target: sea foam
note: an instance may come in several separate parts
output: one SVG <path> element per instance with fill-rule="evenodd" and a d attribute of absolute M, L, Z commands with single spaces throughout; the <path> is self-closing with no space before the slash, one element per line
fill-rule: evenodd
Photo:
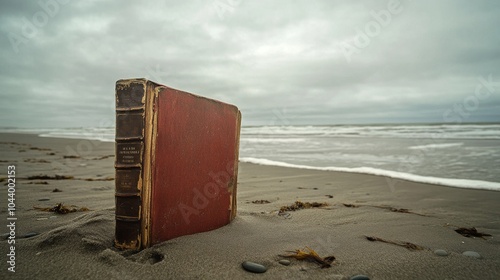
<path fill-rule="evenodd" d="M 410 149 L 440 149 L 445 148 L 458 147 L 463 145 L 465 143 L 446 143 L 442 144 L 433 144 L 414 146 L 408 148 Z"/>
<path fill-rule="evenodd" d="M 255 164 L 294 168 L 314 170 L 343 172 L 367 174 L 387 177 L 397 179 L 422 183 L 432 184 L 453 187 L 471 189 L 476 189 L 500 191 L 500 183 L 476 180 L 458 179 L 442 178 L 418 175 L 400 172 L 367 167 L 348 168 L 340 167 L 318 167 L 303 165 L 292 164 L 288 163 L 259 158 L 245 157 L 240 159 L 241 162 L 251 163 Z"/>

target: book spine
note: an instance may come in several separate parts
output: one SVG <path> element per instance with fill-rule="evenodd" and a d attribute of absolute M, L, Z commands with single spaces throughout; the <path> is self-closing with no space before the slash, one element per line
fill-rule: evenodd
<path fill-rule="evenodd" d="M 115 247 L 122 249 L 133 249 L 137 250 L 141 248 L 141 210 L 141 200 L 143 179 L 143 163 L 145 131 L 145 120 L 146 80 L 121 80 L 116 83 L 116 103 L 115 168 L 115 200 L 116 206 Z"/>

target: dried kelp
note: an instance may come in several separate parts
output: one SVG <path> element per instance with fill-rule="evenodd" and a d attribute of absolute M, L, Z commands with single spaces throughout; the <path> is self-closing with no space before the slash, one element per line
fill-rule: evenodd
<path fill-rule="evenodd" d="M 49 163 L 51 162 L 43 159 L 25 159 L 24 162 L 31 163 Z"/>
<path fill-rule="evenodd" d="M 35 182 L 29 182 L 26 184 L 34 184 L 42 185 L 46 185 L 50 184 L 46 181 L 39 181 Z"/>
<path fill-rule="evenodd" d="M 401 213 L 411 214 L 428 217 L 428 215 L 426 215 L 410 211 L 409 209 L 403 208 L 397 208 L 389 206 L 368 205 L 367 205 L 364 206 L 369 206 L 379 208 L 388 210 L 392 212 Z M 360 205 L 351 204 L 343 203 L 343 204 L 345 207 L 354 208 L 360 207 Z"/>
<path fill-rule="evenodd" d="M 0 142 L 0 144 L 5 145 L 21 145 L 19 143 L 15 142 Z"/>
<path fill-rule="evenodd" d="M 76 212 L 80 212 L 89 211 L 91 210 L 86 207 L 82 207 L 78 208 L 78 207 L 74 205 L 68 206 L 63 205 L 63 203 L 59 203 L 53 207 L 45 207 L 47 208 L 40 207 L 36 207 L 35 205 L 34 209 L 47 212 L 53 212 L 59 214 L 66 214 Z"/>
<path fill-rule="evenodd" d="M 66 155 L 68 156 L 63 156 L 64 159 L 77 159 L 81 158 L 80 156 L 76 155 Z"/>
<path fill-rule="evenodd" d="M 254 204 L 266 204 L 271 203 L 270 201 L 266 200 L 255 200 L 251 202 Z"/>
<path fill-rule="evenodd" d="M 487 236 L 492 236 L 489 234 L 478 232 L 476 228 L 475 227 L 467 228 L 462 227 L 457 229 L 454 231 L 465 237 L 479 237 L 485 239 L 484 237 Z"/>
<path fill-rule="evenodd" d="M 287 206 L 282 206 L 279 211 L 279 213 L 282 213 L 288 211 L 295 211 L 303 209 L 314 208 L 316 208 L 328 206 L 330 205 L 327 203 L 309 202 L 305 202 L 297 201 L 291 205 Z"/>
<path fill-rule="evenodd" d="M 75 179 L 74 176 L 56 175 L 52 176 L 46 175 L 33 175 L 35 176 L 30 176 L 26 178 L 29 180 L 68 180 Z"/>
<path fill-rule="evenodd" d="M 356 208 L 360 206 L 352 204 L 351 204 L 343 203 L 344 206 L 350 208 Z"/>
<path fill-rule="evenodd" d="M 320 265 L 321 268 L 329 268 L 335 259 L 335 257 L 333 256 L 328 256 L 324 258 L 320 257 L 314 250 L 308 247 L 305 247 L 305 249 L 298 249 L 294 251 L 286 251 L 291 253 L 293 254 L 285 255 L 280 255 L 281 257 L 294 258 L 298 260 L 305 260 L 312 261 Z"/>
<path fill-rule="evenodd" d="M 35 176 L 30 176 L 25 179 L 30 180 L 73 180 L 92 181 L 112 181 L 116 178 L 113 177 L 97 178 L 75 178 L 74 176 L 58 175 L 51 176 L 49 175 L 33 175 Z"/>
<path fill-rule="evenodd" d="M 30 150 L 46 151 L 51 151 L 51 149 L 47 148 L 30 147 Z"/>
<path fill-rule="evenodd" d="M 367 240 L 374 242 L 377 241 L 395 245 L 407 248 L 409 250 L 415 251 L 416 250 L 423 250 L 427 248 L 408 242 L 396 241 L 387 240 L 377 237 L 369 236 L 365 236 Z"/>

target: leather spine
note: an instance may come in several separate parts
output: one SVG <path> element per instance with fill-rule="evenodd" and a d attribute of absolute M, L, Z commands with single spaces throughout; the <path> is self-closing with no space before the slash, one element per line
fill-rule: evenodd
<path fill-rule="evenodd" d="M 129 249 L 140 250 L 142 243 L 141 219 L 143 210 L 141 203 L 142 199 L 143 179 L 144 174 L 143 163 L 145 148 L 145 126 L 146 104 L 146 80 L 142 79 L 135 79 L 133 80 L 121 80 L 116 82 L 116 125 L 115 146 L 116 150 L 115 165 L 115 193 L 116 213 L 115 217 L 116 221 L 115 231 L 115 247 L 122 249 Z"/>

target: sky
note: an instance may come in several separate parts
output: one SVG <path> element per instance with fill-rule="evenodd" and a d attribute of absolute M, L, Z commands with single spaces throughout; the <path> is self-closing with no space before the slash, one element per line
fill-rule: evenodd
<path fill-rule="evenodd" d="M 92 1 L 44 0 L 36 1 L 0 0 L 0 127 L 44 128 L 63 127 L 109 127 L 114 125 L 114 85 L 118 79 L 143 77 L 168 86 L 234 104 L 242 111 L 243 125 L 288 125 L 449 122 L 459 124 L 469 122 L 500 122 L 500 1 L 485 1 L 448 0 L 310 1 L 293 0 L 283 1 L 215 0 L 172 1 L 168 0 L 138 1 Z"/>

